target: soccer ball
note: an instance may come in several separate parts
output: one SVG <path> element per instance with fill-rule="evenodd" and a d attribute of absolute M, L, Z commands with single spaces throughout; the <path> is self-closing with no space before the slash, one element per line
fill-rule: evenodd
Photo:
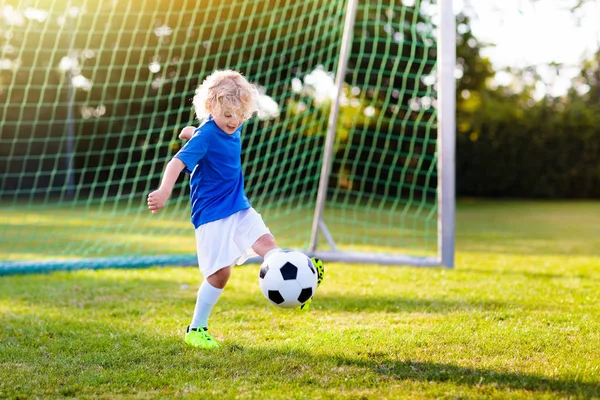
<path fill-rule="evenodd" d="M 286 308 L 297 308 L 309 300 L 315 293 L 317 285 L 317 272 L 311 260 L 301 252 L 295 251 L 284 252 L 282 251 L 272 255 L 262 263 L 259 273 L 259 285 L 264 296 L 273 304 L 279 307 Z"/>

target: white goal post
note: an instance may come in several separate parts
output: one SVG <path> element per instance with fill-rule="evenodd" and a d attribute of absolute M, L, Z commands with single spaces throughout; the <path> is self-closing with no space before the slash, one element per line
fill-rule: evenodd
<path fill-rule="evenodd" d="M 390 265 L 435 266 L 454 267 L 455 238 L 455 79 L 454 74 L 456 58 L 456 45 L 455 18 L 452 0 L 439 0 L 437 5 L 439 20 L 437 31 L 437 76 L 438 82 L 437 121 L 437 158 L 438 174 L 437 199 L 438 205 L 437 226 L 437 255 L 420 257 L 412 255 L 394 254 L 384 254 L 377 252 L 363 252 L 339 250 L 335 243 L 335 237 L 328 231 L 324 215 L 324 211 L 327 201 L 327 191 L 331 169 L 333 149 L 336 135 L 340 105 L 351 45 L 356 13 L 360 0 L 348 0 L 340 58 L 336 76 L 337 97 L 334 99 L 330 114 L 319 187 L 312 228 L 308 254 L 329 261 L 333 261 Z M 322 250 L 318 248 L 318 238 L 320 232 L 332 250 Z"/>

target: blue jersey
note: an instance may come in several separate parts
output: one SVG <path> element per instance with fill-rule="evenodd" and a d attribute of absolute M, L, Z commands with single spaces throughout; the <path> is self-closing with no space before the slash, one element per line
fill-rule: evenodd
<path fill-rule="evenodd" d="M 218 127 L 210 116 L 200 127 L 196 129 L 192 137 L 175 156 L 185 164 L 185 171 L 190 175 L 191 221 L 196 229 L 203 224 L 227 217 L 241 210 L 250 208 L 251 204 L 245 194 L 241 162 L 241 126 L 232 134 L 227 134 Z"/>

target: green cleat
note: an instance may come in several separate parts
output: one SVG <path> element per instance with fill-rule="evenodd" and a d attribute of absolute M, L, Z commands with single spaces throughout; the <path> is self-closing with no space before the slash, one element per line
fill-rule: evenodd
<path fill-rule="evenodd" d="M 317 287 L 319 287 L 323 279 L 324 275 L 324 263 L 319 259 L 314 257 L 312 258 L 311 258 L 313 265 L 314 265 L 317 272 Z M 310 299 L 299 307 L 300 310 L 305 311 L 309 310 L 312 301 L 312 297 Z"/>
<path fill-rule="evenodd" d="M 317 281 L 317 287 L 319 287 L 324 277 L 324 265 L 323 261 L 317 258 L 313 257 L 311 259 L 317 271 L 318 280 Z"/>
<path fill-rule="evenodd" d="M 298 310 L 305 311 L 309 310 L 311 302 L 312 302 L 312 298 L 311 298 L 308 300 L 298 308 L 300 309 Z"/>
<path fill-rule="evenodd" d="M 206 349 L 216 348 L 221 347 L 208 332 L 207 328 L 191 328 L 188 326 L 186 330 L 185 339 L 185 343 L 195 347 Z"/>

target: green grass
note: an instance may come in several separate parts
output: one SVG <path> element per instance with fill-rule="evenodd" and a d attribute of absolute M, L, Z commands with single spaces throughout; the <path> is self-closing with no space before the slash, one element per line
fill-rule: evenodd
<path fill-rule="evenodd" d="M 138 257 L 187 256 L 195 260 L 195 240 L 189 216 L 189 204 L 179 197 L 158 214 L 152 216 L 144 203 L 134 207 L 119 203 L 81 204 L 52 201 L 29 204 L 25 202 L 16 204 L 0 203 L 0 276 L 5 263 L 39 261 L 54 262 L 117 257 Z M 430 213 L 427 207 L 402 207 L 394 209 L 391 204 L 368 205 L 331 204 L 327 206 L 324 219 L 338 249 L 349 251 L 374 251 L 421 256 L 435 256 L 437 249 L 437 225 L 435 213 Z M 287 204 L 287 209 L 276 203 L 270 203 L 264 207 L 258 206 L 271 230 L 277 233 L 278 242 L 282 247 L 304 249 L 308 248 L 315 208 L 309 204 Z M 319 249 L 330 249 L 324 235 L 319 235 Z"/>
<path fill-rule="evenodd" d="M 309 313 L 276 309 L 264 301 L 257 285 L 257 265 L 236 267 L 225 293 L 212 314 L 210 329 L 224 347 L 215 351 L 202 351 L 185 346 L 182 331 L 189 322 L 200 278 L 196 268 L 169 268 L 87 271 L 0 277 L 0 398 L 190 398 L 322 399 L 486 398 L 507 399 L 600 398 L 600 202 L 515 202 L 463 201 L 458 204 L 456 266 L 455 270 L 328 263 L 326 276 Z"/>

